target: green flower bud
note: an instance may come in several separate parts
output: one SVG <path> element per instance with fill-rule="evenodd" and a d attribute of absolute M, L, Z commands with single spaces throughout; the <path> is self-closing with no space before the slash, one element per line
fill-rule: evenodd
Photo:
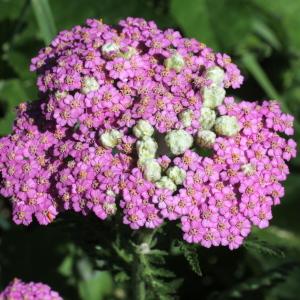
<path fill-rule="evenodd" d="M 215 66 L 213 67 L 211 67 L 206 70 L 205 75 L 206 79 L 211 80 L 213 84 L 220 85 L 218 86 L 222 85 L 224 80 L 225 74 L 224 70 L 219 67 Z"/>
<path fill-rule="evenodd" d="M 192 123 L 193 118 L 193 114 L 192 110 L 188 109 L 184 111 L 179 114 L 179 118 L 182 123 L 184 127 L 190 127 Z"/>
<path fill-rule="evenodd" d="M 87 94 L 93 91 L 95 91 L 99 89 L 99 84 L 95 77 L 85 76 L 82 81 L 81 90 L 81 91 L 83 94 Z"/>
<path fill-rule="evenodd" d="M 197 134 L 196 141 L 199 146 L 205 148 L 212 148 L 215 142 L 216 136 L 217 135 L 213 132 L 209 130 L 199 130 Z"/>
<path fill-rule="evenodd" d="M 121 138 L 123 137 L 122 133 L 115 129 L 105 131 L 100 137 L 100 140 L 103 146 L 107 148 L 112 148 L 116 147 L 119 143 Z"/>
<path fill-rule="evenodd" d="M 173 130 L 168 133 L 165 137 L 165 139 L 166 143 L 170 150 L 172 154 L 177 155 L 183 154 L 184 152 L 192 146 L 193 142 L 193 137 L 187 132 L 183 130 L 179 129 L 180 130 Z"/>
<path fill-rule="evenodd" d="M 201 89 L 201 93 L 203 100 L 203 106 L 206 107 L 213 109 L 218 106 L 221 105 L 225 97 L 225 89 L 217 85 L 213 84 L 208 87 L 204 87 Z"/>
<path fill-rule="evenodd" d="M 113 43 L 107 42 L 109 43 L 104 44 L 101 48 L 102 53 L 105 55 L 110 55 L 111 53 L 118 52 L 120 48 L 118 44 L 114 43 Z"/>
<path fill-rule="evenodd" d="M 56 91 L 55 94 L 55 98 L 58 102 L 59 101 L 65 98 L 68 94 L 66 91 Z"/>
<path fill-rule="evenodd" d="M 175 183 L 168 177 L 167 176 L 163 176 L 160 180 L 156 182 L 156 186 L 159 188 L 166 189 L 168 189 L 174 192 L 175 190 L 176 192 L 177 187 Z"/>
<path fill-rule="evenodd" d="M 211 129 L 214 125 L 216 119 L 216 115 L 215 111 L 210 109 L 211 108 L 206 107 L 202 107 L 201 110 L 201 115 L 199 119 L 200 127 L 203 129 L 207 130 Z"/>
<path fill-rule="evenodd" d="M 249 163 L 247 164 L 245 164 L 241 166 L 241 168 L 244 174 L 248 176 L 250 176 L 254 174 L 256 170 L 255 166 L 253 164 Z"/>
<path fill-rule="evenodd" d="M 184 169 L 180 168 L 177 166 L 173 166 L 168 169 L 167 172 L 166 171 L 168 177 L 177 185 L 181 185 L 186 177 L 186 171 Z"/>
<path fill-rule="evenodd" d="M 218 135 L 229 136 L 233 136 L 237 134 L 240 130 L 240 126 L 239 125 L 236 117 L 234 116 L 222 116 L 218 118 L 217 117 L 215 124 L 215 130 Z"/>
<path fill-rule="evenodd" d="M 148 159 L 143 162 L 142 169 L 144 176 L 148 181 L 154 182 L 158 181 L 161 177 L 161 167 L 159 163 L 154 159 Z"/>
<path fill-rule="evenodd" d="M 133 57 L 133 56 L 137 54 L 137 50 L 133 47 L 128 47 L 127 51 L 125 52 L 121 52 L 119 56 L 124 57 L 122 58 L 129 59 Z"/>
<path fill-rule="evenodd" d="M 115 203 L 113 203 L 105 202 L 103 206 L 104 211 L 109 215 L 114 215 L 116 213 L 117 209 L 117 207 Z"/>
<path fill-rule="evenodd" d="M 135 126 L 133 128 L 133 132 L 136 137 L 139 138 L 149 137 L 153 135 L 154 131 L 154 129 L 153 127 L 148 121 L 144 120 L 139 120 Z"/>
<path fill-rule="evenodd" d="M 170 57 L 165 59 L 164 64 L 167 69 L 174 69 L 177 73 L 180 72 L 185 65 L 185 62 L 183 58 L 178 52 L 174 52 Z"/>
<path fill-rule="evenodd" d="M 154 158 L 157 150 L 158 146 L 154 139 L 153 139 L 150 137 L 145 137 L 143 140 L 137 141 L 137 149 L 138 155 L 140 159 Z"/>

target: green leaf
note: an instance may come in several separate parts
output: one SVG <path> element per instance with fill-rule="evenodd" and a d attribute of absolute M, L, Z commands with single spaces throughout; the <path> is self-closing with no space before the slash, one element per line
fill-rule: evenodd
<path fill-rule="evenodd" d="M 252 0 L 257 6 L 262 8 L 269 13 L 269 20 L 271 17 L 276 20 L 278 24 L 284 28 L 290 42 L 296 50 L 300 48 L 300 37 L 299 33 L 300 23 L 299 13 L 300 9 L 300 2 L 293 0 L 263 0 L 265 1 L 257 0 Z"/>
<path fill-rule="evenodd" d="M 66 277 L 71 277 L 72 273 L 72 269 L 74 262 L 74 257 L 71 255 L 67 255 L 62 262 L 58 269 L 58 272 L 62 275 Z"/>
<path fill-rule="evenodd" d="M 149 254 L 153 255 L 164 256 L 168 256 L 169 254 L 168 252 L 163 250 L 158 249 L 154 249 L 150 251 Z"/>
<path fill-rule="evenodd" d="M 203 0 L 185 0 L 184 6 L 181 0 L 171 0 L 171 12 L 174 18 L 179 24 L 183 29 L 186 35 L 197 39 L 207 44 L 211 47 L 218 48 L 218 44 L 216 38 L 214 30 L 214 23 L 211 19 L 210 13 L 207 6 L 207 1 Z"/>
<path fill-rule="evenodd" d="M 239 48 L 254 35 L 252 23 L 255 19 L 255 15 L 260 13 L 249 3 L 244 3 L 239 0 L 188 0 L 183 3 L 179 0 L 172 0 L 170 9 L 173 16 L 186 34 L 190 37 L 195 38 L 205 43 L 210 47 L 215 48 L 213 50 L 234 52 Z"/>
<path fill-rule="evenodd" d="M 91 278 L 87 280 L 81 281 L 79 284 L 79 293 L 82 300 L 88 299 L 91 300 L 100 300 L 104 299 L 104 297 L 110 294 L 112 290 L 112 280 L 110 275 L 108 272 L 104 272 L 98 271 L 99 272 L 95 272 L 94 276 Z"/>
<path fill-rule="evenodd" d="M 22 52 L 14 50 L 8 50 L 10 51 L 5 54 L 5 57 L 9 64 L 14 70 L 20 78 L 29 79 L 34 76 L 29 70 L 29 68 L 30 58 L 22 53 Z"/>
<path fill-rule="evenodd" d="M 112 247 L 115 251 L 118 256 L 123 260 L 124 260 L 124 262 L 128 263 L 132 262 L 133 258 L 132 254 L 127 252 L 125 251 L 127 250 L 120 248 L 122 247 L 119 247 L 117 243 L 113 243 L 112 246 Z"/>
<path fill-rule="evenodd" d="M 179 246 L 184 256 L 190 265 L 192 269 L 197 275 L 202 276 L 202 273 L 198 257 L 197 250 L 197 245 L 189 244 L 186 243 L 178 240 Z"/>
<path fill-rule="evenodd" d="M 117 282 L 121 282 L 128 281 L 130 278 L 125 272 L 121 271 L 119 272 L 114 276 L 114 280 Z"/>
<path fill-rule="evenodd" d="M 252 26 L 255 33 L 256 33 L 262 38 L 275 49 L 279 51 L 281 47 L 281 43 L 276 35 L 274 31 L 273 31 L 263 22 L 259 19 L 255 19 L 257 20 L 254 20 Z"/>
<path fill-rule="evenodd" d="M 51 41 L 57 32 L 54 20 L 52 14 L 50 6 L 48 0 L 31 0 L 33 9 L 39 28 L 41 36 L 45 44 L 46 45 L 50 44 Z"/>
<path fill-rule="evenodd" d="M 275 99 L 279 101 L 281 97 L 272 84 L 270 80 L 258 62 L 256 57 L 251 53 L 245 51 L 242 55 L 242 61 L 245 67 L 251 74 L 266 93 L 270 98 Z"/>
<path fill-rule="evenodd" d="M 166 269 L 162 268 L 154 267 L 156 268 L 152 268 L 146 271 L 147 273 L 148 271 L 150 275 L 151 273 L 151 275 L 160 277 L 169 278 L 175 277 L 175 274 L 172 272 Z"/>
<path fill-rule="evenodd" d="M 28 98 L 24 86 L 23 82 L 20 80 L 14 79 L 12 80 L 0 81 L 0 102 L 1 106 L 5 108 L 5 115 L 0 120 L 0 135 L 5 135 L 10 133 L 12 128 L 13 123 L 15 118 L 15 108 L 18 104 L 22 102 L 27 101 Z"/>
<path fill-rule="evenodd" d="M 26 0 L 12 1 L 14 0 L 8 0 L 4 1 L 0 1 L 0 20 L 8 18 L 14 20 L 18 18 L 22 9 L 23 5 L 25 4 Z M 12 8 L 13 5 L 13 10 Z"/>
<path fill-rule="evenodd" d="M 263 241 L 258 239 L 254 237 L 251 238 L 253 239 L 248 238 L 244 244 L 244 246 L 245 248 L 251 251 L 258 252 L 264 255 L 272 256 L 281 258 L 285 257 L 285 253 L 277 246 L 272 245 L 266 241 Z"/>
<path fill-rule="evenodd" d="M 240 299 L 240 298 L 244 299 L 246 295 L 252 294 L 257 291 L 260 291 L 264 289 L 270 289 L 285 281 L 290 273 L 296 268 L 294 267 L 300 267 L 294 262 L 290 262 L 288 263 L 284 263 L 272 269 L 265 272 L 259 276 L 252 277 L 238 284 L 226 291 L 218 295 L 217 299 Z"/>

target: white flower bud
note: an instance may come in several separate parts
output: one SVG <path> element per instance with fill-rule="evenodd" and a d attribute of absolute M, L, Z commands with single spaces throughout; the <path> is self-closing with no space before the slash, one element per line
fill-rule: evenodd
<path fill-rule="evenodd" d="M 108 148 L 112 148 L 116 147 L 119 143 L 123 135 L 122 133 L 115 129 L 111 129 L 104 132 L 100 137 L 101 142 L 104 147 Z"/>
<path fill-rule="evenodd" d="M 145 137 L 143 140 L 137 141 L 137 149 L 138 155 L 140 159 L 153 158 L 154 158 L 158 147 L 157 143 L 150 137 Z"/>
<path fill-rule="evenodd" d="M 156 182 L 156 186 L 159 188 L 166 189 L 168 189 L 174 192 L 175 190 L 176 192 L 177 187 L 175 183 L 168 177 L 167 176 L 163 176 L 160 180 Z"/>
<path fill-rule="evenodd" d="M 193 118 L 193 114 L 192 110 L 188 109 L 184 111 L 179 114 L 179 118 L 182 123 L 184 127 L 190 127 L 192 123 Z"/>
<path fill-rule="evenodd" d="M 212 128 L 214 124 L 216 119 L 216 115 L 215 111 L 210 109 L 211 108 L 206 107 L 202 107 L 201 110 L 201 115 L 199 119 L 199 122 L 202 129 L 206 129 L 207 130 Z"/>
<path fill-rule="evenodd" d="M 167 69 L 174 69 L 177 73 L 180 72 L 185 65 L 185 62 L 183 58 L 178 52 L 174 52 L 170 57 L 165 59 L 164 64 Z"/>
<path fill-rule="evenodd" d="M 111 203 L 105 202 L 103 206 L 104 211 L 109 215 L 114 215 L 116 213 L 117 209 L 117 207 L 115 203 Z"/>
<path fill-rule="evenodd" d="M 143 160 L 142 168 L 144 176 L 148 181 L 154 182 L 158 181 L 161 177 L 161 167 L 159 163 L 154 159 L 148 159 L 144 161 Z"/>
<path fill-rule="evenodd" d="M 82 81 L 81 90 L 82 93 L 84 94 L 88 94 L 90 92 L 95 91 L 99 89 L 99 84 L 95 77 L 85 76 Z"/>
<path fill-rule="evenodd" d="M 141 158 L 138 158 L 137 162 L 137 166 L 142 169 L 143 169 L 144 166 L 147 161 L 148 160 L 152 158 L 143 157 L 139 157 Z"/>
<path fill-rule="evenodd" d="M 256 170 L 255 166 L 253 164 L 249 163 L 247 164 L 245 164 L 241 166 L 241 168 L 244 174 L 248 176 L 250 176 L 254 174 Z"/>
<path fill-rule="evenodd" d="M 206 70 L 205 75 L 206 79 L 211 80 L 213 84 L 220 85 L 222 85 L 224 80 L 225 74 L 224 70 L 222 68 L 215 66 L 213 67 L 211 67 Z"/>
<path fill-rule="evenodd" d="M 206 87 L 206 86 L 201 89 L 201 92 L 203 100 L 203 106 L 205 107 L 212 108 L 212 109 L 222 104 L 223 101 L 225 97 L 225 89 L 217 85 L 213 84 L 208 87 Z"/>
<path fill-rule="evenodd" d="M 68 94 L 66 91 L 56 91 L 55 94 L 55 98 L 58 102 L 59 101 L 65 98 Z"/>
<path fill-rule="evenodd" d="M 197 144 L 201 147 L 208 148 L 212 148 L 213 144 L 214 145 L 216 137 L 216 134 L 213 132 L 209 130 L 199 130 L 197 134 L 196 140 Z"/>
<path fill-rule="evenodd" d="M 130 59 L 132 57 L 137 54 L 137 50 L 133 47 L 127 47 L 127 51 L 125 52 L 121 52 L 119 56 L 120 56 L 126 59 Z"/>
<path fill-rule="evenodd" d="M 116 195 L 111 189 L 109 189 L 106 191 L 106 195 L 113 197 L 117 196 Z"/>
<path fill-rule="evenodd" d="M 101 47 L 102 54 L 103 53 L 105 55 L 109 55 L 114 52 L 118 52 L 119 50 L 120 49 L 118 44 L 110 42 L 109 42 L 105 44 Z"/>
<path fill-rule="evenodd" d="M 187 132 L 183 130 L 179 129 L 180 130 L 173 130 L 168 133 L 165 137 L 165 139 L 166 143 L 170 150 L 172 154 L 177 155 L 183 154 L 184 152 L 192 146 L 193 142 L 193 137 Z"/>
<path fill-rule="evenodd" d="M 237 134 L 240 130 L 240 126 L 239 125 L 236 117 L 234 116 L 221 116 L 216 119 L 215 126 L 215 130 L 218 135 L 229 136 L 233 136 Z"/>
<path fill-rule="evenodd" d="M 184 169 L 180 168 L 177 166 L 173 166 L 168 169 L 167 172 L 166 171 L 168 177 L 177 185 L 181 185 L 183 182 L 186 176 L 186 171 Z"/>
<path fill-rule="evenodd" d="M 135 126 L 133 128 L 133 132 L 136 137 L 139 138 L 149 137 L 153 135 L 154 131 L 154 129 L 152 125 L 146 120 L 139 120 Z"/>

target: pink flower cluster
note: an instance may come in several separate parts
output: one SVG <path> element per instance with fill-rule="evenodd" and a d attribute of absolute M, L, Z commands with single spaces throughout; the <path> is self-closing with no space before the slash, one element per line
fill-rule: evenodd
<path fill-rule="evenodd" d="M 212 157 L 202 156 L 195 146 L 180 155 L 170 155 L 161 151 L 155 157 L 163 172 L 170 166 L 177 166 L 187 172 L 183 183 L 179 184 L 176 191 L 160 187 L 146 179 L 139 165 L 136 148 L 137 139 L 132 130 L 139 120 L 146 120 L 154 127 L 156 137 L 162 136 L 172 130 L 183 129 L 183 123 L 179 115 L 186 110 L 193 111 L 192 120 L 185 130 L 192 135 L 202 128 L 199 120 L 203 103 L 202 87 L 211 87 L 211 81 L 205 77 L 206 70 L 216 66 L 224 70 L 223 88 L 239 88 L 243 80 L 239 70 L 227 55 L 213 52 L 210 48 L 193 39 L 183 38 L 178 31 L 170 29 L 162 31 L 154 23 L 135 18 L 128 18 L 115 27 L 110 27 L 97 20 L 87 20 L 86 27 L 76 26 L 70 31 L 63 31 L 32 61 L 31 70 L 37 72 L 40 100 L 21 104 L 18 109 L 18 115 L 11 135 L 0 140 L 1 195 L 12 199 L 14 221 L 18 224 L 29 225 L 34 215 L 39 223 L 45 225 L 53 221 L 59 212 L 72 210 L 86 215 L 92 211 L 102 220 L 120 211 L 123 215 L 123 221 L 133 229 L 159 227 L 165 220 L 181 220 L 184 239 L 189 242 L 198 243 L 206 247 L 222 245 L 233 249 L 239 247 L 254 225 L 262 228 L 267 227 L 272 216 L 271 207 L 279 203 L 284 191 L 280 181 L 284 181 L 288 173 L 286 162 L 296 155 L 296 144 L 292 139 L 286 140 L 283 136 L 293 134 L 292 117 L 282 113 L 276 102 L 245 102 L 235 103 L 232 97 L 227 97 L 217 109 L 218 116 L 226 115 L 237 117 L 241 131 L 233 137 L 218 136 L 214 144 Z M 121 134 L 115 147 L 105 147 L 100 138 L 106 131 L 116 130 Z M 177 64 L 175 68 L 169 68 L 165 62 L 169 59 Z"/>
<path fill-rule="evenodd" d="M 31 282 L 29 283 L 25 283 L 18 279 L 14 279 L 5 289 L 5 290 L 0 293 L 0 300 L 62 300 L 62 299 L 57 292 L 51 290 L 50 287 L 44 284 Z"/>

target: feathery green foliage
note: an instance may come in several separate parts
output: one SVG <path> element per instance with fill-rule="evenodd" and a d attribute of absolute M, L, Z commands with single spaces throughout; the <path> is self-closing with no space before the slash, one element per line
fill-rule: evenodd
<path fill-rule="evenodd" d="M 202 276 L 202 271 L 200 266 L 199 259 L 197 251 L 197 248 L 199 248 L 199 246 L 193 244 L 189 244 L 183 241 L 178 241 L 179 247 L 182 253 L 186 259 L 189 264 L 191 268 L 197 275 Z"/>

